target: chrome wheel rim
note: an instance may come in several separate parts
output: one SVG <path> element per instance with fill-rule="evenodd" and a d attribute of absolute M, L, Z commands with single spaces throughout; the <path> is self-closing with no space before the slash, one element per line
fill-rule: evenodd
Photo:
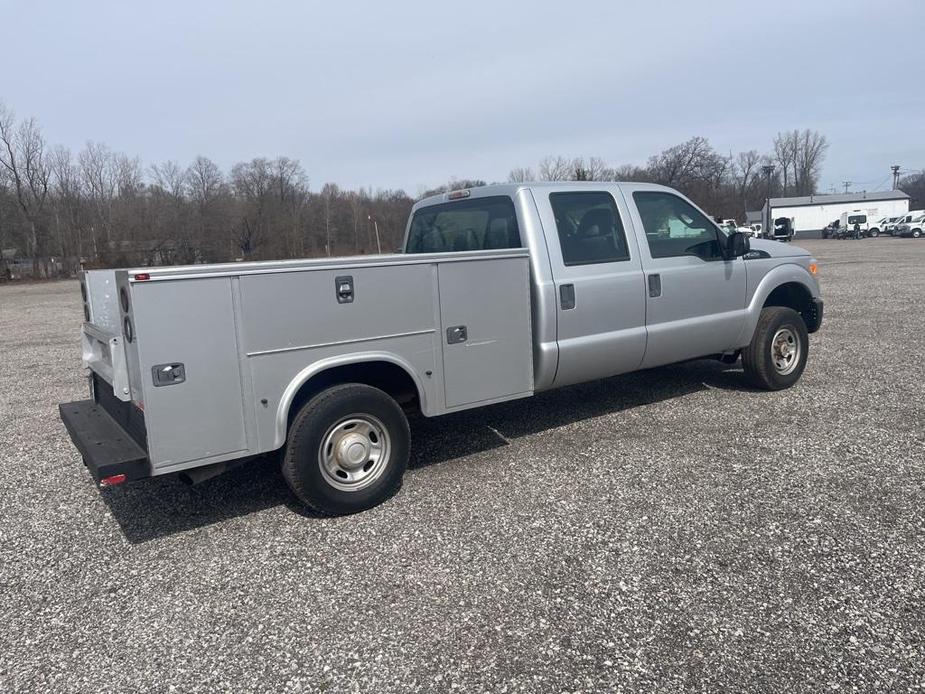
<path fill-rule="evenodd" d="M 353 492 L 366 488 L 380 477 L 387 466 L 391 447 L 387 430 L 380 420 L 368 414 L 353 414 L 341 420 L 328 429 L 322 440 L 322 444 L 319 453 L 319 467 L 326 482 L 339 490 Z"/>
<path fill-rule="evenodd" d="M 802 349 L 799 336 L 791 329 L 787 327 L 782 327 L 775 333 L 771 343 L 771 355 L 775 370 L 781 375 L 788 375 L 795 370 L 800 360 Z"/>

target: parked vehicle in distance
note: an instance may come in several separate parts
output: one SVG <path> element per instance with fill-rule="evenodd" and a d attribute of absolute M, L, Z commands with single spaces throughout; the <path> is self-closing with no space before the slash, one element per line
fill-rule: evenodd
<path fill-rule="evenodd" d="M 898 216 L 890 217 L 888 221 L 884 226 L 887 233 L 892 236 L 895 232 L 897 224 L 903 219 L 903 215 Z"/>
<path fill-rule="evenodd" d="M 406 230 L 403 254 L 90 271 L 80 276 L 86 321 L 82 329 L 83 362 L 91 381 L 91 399 L 60 404 L 60 416 L 91 474 L 102 487 L 176 472 L 201 481 L 260 454 L 280 452 L 282 472 L 294 494 L 306 505 L 325 514 L 353 513 L 380 503 L 399 489 L 410 453 L 409 413 L 431 417 L 529 396 L 549 389 L 695 358 L 716 358 L 732 364 L 741 356 L 747 382 L 772 391 L 796 384 L 808 360 L 809 334 L 819 330 L 824 314 L 814 259 L 802 249 L 725 232 L 680 192 L 650 183 L 549 183 L 495 185 L 432 196 L 414 205 Z"/>
<path fill-rule="evenodd" d="M 774 219 L 773 229 L 771 237 L 775 240 L 785 242 L 791 241 L 796 234 L 792 218 L 780 217 Z"/>
<path fill-rule="evenodd" d="M 824 239 L 831 238 L 829 237 L 835 238 L 838 231 L 840 227 L 840 220 L 833 220 L 822 229 L 821 234 L 822 238 Z"/>
<path fill-rule="evenodd" d="M 900 217 L 895 216 L 893 217 L 883 217 L 875 222 L 870 231 L 870 236 L 875 237 L 879 235 L 880 233 L 892 235 L 896 224 Z"/>
<path fill-rule="evenodd" d="M 904 221 L 900 223 L 895 227 L 894 236 L 920 238 L 925 232 L 925 212 L 921 211 L 916 211 L 904 217 Z"/>
<path fill-rule="evenodd" d="M 850 212 L 843 212 L 840 216 L 840 227 L 847 228 L 848 234 L 852 233 L 856 224 L 859 227 L 860 237 L 867 236 L 870 228 L 867 212 L 862 210 L 855 210 Z"/>
<path fill-rule="evenodd" d="M 755 238 L 763 238 L 762 225 L 759 221 L 759 223 L 754 223 L 749 226 L 752 232 L 752 236 Z"/>

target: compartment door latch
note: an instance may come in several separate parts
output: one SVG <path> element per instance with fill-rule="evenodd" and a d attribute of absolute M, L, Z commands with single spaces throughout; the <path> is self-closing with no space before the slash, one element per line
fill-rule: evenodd
<path fill-rule="evenodd" d="M 338 303 L 352 303 L 354 300 L 354 280 L 352 276 L 339 276 L 335 278 L 335 286 L 336 296 Z"/>
<path fill-rule="evenodd" d="M 451 327 L 446 329 L 447 344 L 457 344 L 467 342 L 467 329 L 465 325 L 457 326 Z"/>
<path fill-rule="evenodd" d="M 179 384 L 185 382 L 185 367 L 183 363 L 169 363 L 157 365 L 152 368 L 153 383 L 155 387 L 159 387 Z"/>

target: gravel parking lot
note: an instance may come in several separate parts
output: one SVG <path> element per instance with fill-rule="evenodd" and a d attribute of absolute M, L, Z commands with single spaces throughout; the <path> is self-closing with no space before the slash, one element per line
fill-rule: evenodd
<path fill-rule="evenodd" d="M 57 417 L 56 403 L 85 397 L 77 344 L 81 310 L 76 282 L 0 286 L 0 619 L 0 691 L 421 691 L 905 691 L 925 688 L 925 400 L 925 240 L 806 241 L 819 260 L 827 313 L 801 384 L 784 393 L 755 392 L 741 385 L 741 367 L 700 361 L 597 382 L 466 414 L 413 423 L 415 446 L 403 491 L 387 504 L 358 516 L 323 520 L 300 511 L 271 460 L 259 461 L 193 488 L 165 478 L 100 492 L 95 488 Z"/>

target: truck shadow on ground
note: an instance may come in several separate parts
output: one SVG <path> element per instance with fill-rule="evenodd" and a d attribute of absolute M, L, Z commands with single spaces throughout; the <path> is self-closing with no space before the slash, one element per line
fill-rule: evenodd
<path fill-rule="evenodd" d="M 412 445 L 409 465 L 414 470 L 510 445 L 509 441 L 584 420 L 663 401 L 712 388 L 749 391 L 739 366 L 704 360 L 644 371 L 551 391 L 533 397 L 432 419 L 417 417 L 411 421 Z M 269 455 L 247 463 L 220 476 L 194 486 L 185 485 L 175 476 L 151 479 L 103 491 L 102 496 L 129 543 L 140 543 L 284 505 L 303 516 L 316 517 L 304 510 L 288 488 L 280 473 L 278 455 Z"/>

